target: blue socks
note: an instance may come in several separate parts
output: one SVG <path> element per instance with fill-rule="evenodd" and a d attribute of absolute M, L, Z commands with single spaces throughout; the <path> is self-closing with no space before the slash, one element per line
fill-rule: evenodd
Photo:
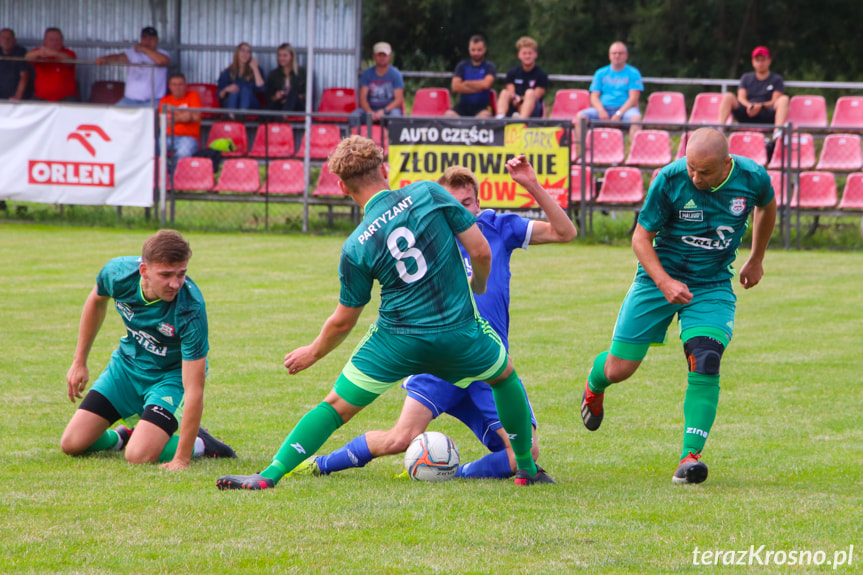
<path fill-rule="evenodd" d="M 353 439 L 344 446 L 327 455 L 317 457 L 316 461 L 320 469 L 322 474 L 326 475 L 335 472 L 351 468 L 359 468 L 364 466 L 375 457 L 370 453 L 365 436 L 364 434 Z"/>
<path fill-rule="evenodd" d="M 495 478 L 502 479 L 512 477 L 515 473 L 511 470 L 509 458 L 506 450 L 490 453 L 478 460 L 460 465 L 454 477 L 461 478 L 481 479 L 484 478 Z"/>

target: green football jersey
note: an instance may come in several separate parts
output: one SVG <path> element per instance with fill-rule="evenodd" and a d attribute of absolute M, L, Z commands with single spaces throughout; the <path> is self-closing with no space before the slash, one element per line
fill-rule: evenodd
<path fill-rule="evenodd" d="M 377 325 L 391 332 L 416 334 L 457 329 L 475 321 L 475 307 L 466 272 L 454 235 L 467 230 L 475 221 L 475 217 L 462 206 L 441 185 L 423 180 L 395 191 L 385 190 L 372 197 L 366 206 L 363 221 L 343 245 L 339 270 L 341 284 L 340 303 L 350 307 L 359 307 L 369 303 L 373 282 L 376 278 L 381 285 L 381 301 Z"/>
<path fill-rule="evenodd" d="M 748 158 L 732 155 L 732 170 L 724 183 L 714 190 L 698 190 L 688 175 L 685 157 L 673 162 L 660 171 L 650 188 L 638 220 L 647 231 L 656 232 L 654 247 L 664 269 L 671 277 L 688 285 L 705 285 L 729 280 L 736 273 L 732 266 L 742 237 L 747 229 L 749 213 L 757 206 L 764 207 L 775 197 L 769 177 L 764 168 Z M 652 280 L 639 263 L 636 281 L 652 284 Z"/>
<path fill-rule="evenodd" d="M 161 372 L 181 369 L 183 360 L 192 361 L 206 357 L 208 352 L 208 326 L 205 305 L 201 292 L 193 281 L 187 277 L 184 286 L 171 303 L 160 300 L 147 303 L 143 295 L 139 270 L 141 257 L 127 256 L 110 260 L 102 269 L 97 278 L 97 294 L 112 298 L 127 330 L 113 356 L 126 362 L 129 367 L 144 373 Z"/>

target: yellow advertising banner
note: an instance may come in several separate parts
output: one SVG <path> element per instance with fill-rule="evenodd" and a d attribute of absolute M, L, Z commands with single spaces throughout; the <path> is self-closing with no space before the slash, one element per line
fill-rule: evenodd
<path fill-rule="evenodd" d="M 568 207 L 570 183 L 570 131 L 565 123 L 535 122 L 513 123 L 491 120 L 480 121 L 456 118 L 392 118 L 388 120 L 390 185 L 396 189 L 420 180 L 437 180 L 449 166 L 464 166 L 474 172 L 480 182 L 479 197 L 483 208 L 523 209 L 536 208 L 537 204 L 529 193 L 509 177 L 505 165 L 508 160 L 523 153 L 532 165 L 540 183 L 563 208 Z"/>

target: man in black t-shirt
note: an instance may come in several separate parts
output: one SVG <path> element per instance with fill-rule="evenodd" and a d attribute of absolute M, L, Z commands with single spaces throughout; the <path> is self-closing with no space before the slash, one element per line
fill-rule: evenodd
<path fill-rule="evenodd" d="M 499 97 L 497 105 L 497 118 L 510 117 L 543 117 L 544 108 L 542 100 L 548 88 L 548 75 L 535 62 L 538 55 L 536 41 L 530 37 L 524 36 L 517 41 L 516 46 L 521 65 L 510 69 L 507 73 L 506 84 Z"/>
<path fill-rule="evenodd" d="M 26 61 L 0 60 L 0 99 L 20 100 L 28 99 L 33 77 L 33 70 Z M 0 56 L 23 58 L 27 51 L 17 44 L 14 32 L 11 28 L 3 28 L 0 32 Z"/>
<path fill-rule="evenodd" d="M 769 50 L 763 46 L 757 46 L 752 53 L 752 64 L 754 71 L 743 74 L 736 95 L 730 92 L 724 94 L 719 111 L 718 124 L 725 124 L 731 114 L 740 123 L 750 123 L 784 125 L 787 119 L 789 106 L 789 97 L 784 94 L 784 82 L 781 76 L 770 71 L 771 57 Z"/>

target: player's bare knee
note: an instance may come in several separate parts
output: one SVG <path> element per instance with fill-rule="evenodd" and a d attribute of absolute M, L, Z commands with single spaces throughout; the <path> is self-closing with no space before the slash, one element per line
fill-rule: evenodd
<path fill-rule="evenodd" d="M 705 336 L 696 336 L 686 341 L 684 345 L 684 350 L 690 372 L 706 375 L 719 375 L 720 370 L 721 358 L 725 348 L 723 344 L 717 340 L 713 338 Z"/>
<path fill-rule="evenodd" d="M 60 447 L 64 454 L 71 456 L 79 455 L 85 452 L 88 446 L 83 445 L 71 434 L 64 433 L 60 441 Z"/>
<path fill-rule="evenodd" d="M 148 453 L 144 450 L 129 449 L 127 446 L 125 453 L 125 458 L 128 463 L 133 464 L 139 464 L 154 463 L 158 462 L 159 454 Z"/>

